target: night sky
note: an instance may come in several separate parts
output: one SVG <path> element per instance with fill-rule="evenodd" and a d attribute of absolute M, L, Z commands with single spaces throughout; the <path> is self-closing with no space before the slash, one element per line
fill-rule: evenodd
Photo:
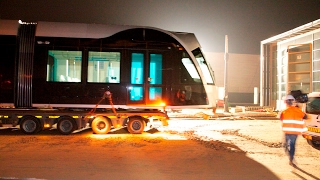
<path fill-rule="evenodd" d="M 0 0 L 0 19 L 20 19 L 24 21 L 48 21 L 69 22 L 136 25 L 141 26 L 151 26 L 172 31 L 189 32 L 195 33 L 204 51 L 209 52 L 224 52 L 224 39 L 227 34 L 229 38 L 229 53 L 250 54 L 260 54 L 260 41 L 313 21 L 320 18 L 320 0 L 85 0 Z"/>

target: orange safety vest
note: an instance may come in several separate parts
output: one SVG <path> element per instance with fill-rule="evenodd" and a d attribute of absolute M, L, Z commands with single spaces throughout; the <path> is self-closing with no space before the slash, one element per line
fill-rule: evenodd
<path fill-rule="evenodd" d="M 305 115 L 305 113 L 301 111 L 298 107 L 291 106 L 289 107 L 281 113 L 280 118 L 281 121 L 282 119 L 282 129 L 284 133 L 289 134 L 300 134 L 303 132 L 307 131 L 307 129 L 304 121 L 303 118 Z"/>

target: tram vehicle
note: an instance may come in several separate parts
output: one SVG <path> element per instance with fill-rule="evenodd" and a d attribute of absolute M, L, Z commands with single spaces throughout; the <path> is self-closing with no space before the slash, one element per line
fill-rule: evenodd
<path fill-rule="evenodd" d="M 202 53 L 200 45 L 193 33 L 167 31 L 159 28 L 134 26 L 73 23 L 59 22 L 24 22 L 16 20 L 2 20 L 0 22 L 0 106 L 4 107 L 27 108 L 43 107 L 64 108 L 92 108 L 100 101 L 105 91 L 112 92 L 112 106 L 123 109 L 134 108 L 150 109 L 161 107 L 172 109 L 191 108 L 212 108 L 216 107 L 217 91 L 215 84 L 214 73 Z M 110 108 L 111 104 L 106 99 L 99 103 L 100 108 Z"/>

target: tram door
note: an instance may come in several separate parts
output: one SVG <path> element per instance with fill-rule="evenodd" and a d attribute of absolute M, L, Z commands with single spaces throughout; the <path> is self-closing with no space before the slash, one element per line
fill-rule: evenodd
<path fill-rule="evenodd" d="M 158 105 L 161 103 L 163 91 L 162 85 L 163 77 L 162 71 L 163 61 L 163 55 L 160 53 L 153 53 L 131 52 L 131 58 L 130 87 L 128 87 L 129 99 L 128 105 L 129 104 L 152 105 Z"/>

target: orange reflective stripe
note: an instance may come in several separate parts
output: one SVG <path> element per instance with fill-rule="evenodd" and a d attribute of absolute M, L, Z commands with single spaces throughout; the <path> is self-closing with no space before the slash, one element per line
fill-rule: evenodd
<path fill-rule="evenodd" d="M 307 129 L 305 125 L 305 122 L 302 120 L 283 120 L 282 127 L 282 129 L 285 133 L 290 134 L 301 134 L 303 132 L 307 131 Z"/>

